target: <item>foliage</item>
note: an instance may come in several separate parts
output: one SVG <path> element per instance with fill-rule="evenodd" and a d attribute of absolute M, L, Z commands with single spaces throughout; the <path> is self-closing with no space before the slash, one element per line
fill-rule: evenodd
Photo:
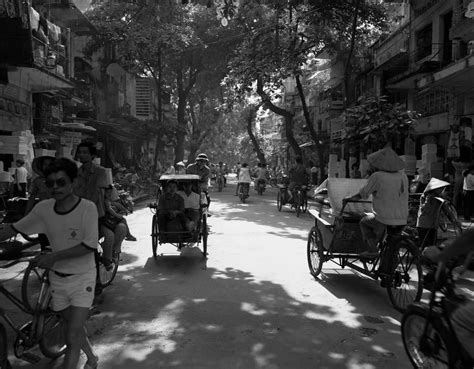
<path fill-rule="evenodd" d="M 408 111 L 401 105 L 388 102 L 386 96 L 361 96 L 356 105 L 345 110 L 342 116 L 345 124 L 346 135 L 343 141 L 350 143 L 362 143 L 375 149 L 382 147 L 389 142 L 395 142 L 406 136 L 414 127 L 414 125 L 419 117 L 419 114 L 413 111 Z"/>

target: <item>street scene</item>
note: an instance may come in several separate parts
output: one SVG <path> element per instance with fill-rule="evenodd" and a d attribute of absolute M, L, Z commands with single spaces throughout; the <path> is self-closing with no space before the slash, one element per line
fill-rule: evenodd
<path fill-rule="evenodd" d="M 0 0 L 0 369 L 192 368 L 474 368 L 474 169 L 472 127 L 474 112 L 474 1 L 470 0 L 35 0 Z"/>

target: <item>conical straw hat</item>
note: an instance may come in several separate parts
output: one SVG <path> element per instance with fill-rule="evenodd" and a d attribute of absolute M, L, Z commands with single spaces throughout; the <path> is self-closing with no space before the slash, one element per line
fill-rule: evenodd
<path fill-rule="evenodd" d="M 424 193 L 440 188 L 449 186 L 452 185 L 448 182 L 435 178 L 431 178 L 431 179 L 426 187 L 424 191 Z"/>
<path fill-rule="evenodd" d="M 367 158 L 368 163 L 377 169 L 388 172 L 396 172 L 401 170 L 405 168 L 405 162 L 398 156 L 394 150 L 389 147 L 387 147 L 369 155 Z"/>

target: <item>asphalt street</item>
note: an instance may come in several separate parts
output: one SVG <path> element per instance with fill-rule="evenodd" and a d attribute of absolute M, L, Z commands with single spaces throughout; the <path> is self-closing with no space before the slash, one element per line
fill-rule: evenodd
<path fill-rule="evenodd" d="M 348 269 L 343 270 L 331 263 L 325 264 L 320 280 L 316 280 L 309 274 L 306 258 L 306 236 L 314 221 L 307 213 L 298 218 L 287 206 L 279 213 L 276 206 L 276 189 L 270 189 L 261 197 L 252 189 L 247 203 L 243 204 L 234 195 L 236 185 L 230 184 L 222 193 L 212 192 L 208 259 L 204 261 L 198 248 L 187 248 L 180 251 L 169 245 L 159 245 L 159 258 L 153 259 L 151 248 L 151 211 L 143 206 L 128 217 L 129 225 L 139 241 L 123 243 L 122 261 L 115 283 L 105 290 L 98 306 L 99 314 L 92 317 L 88 324 L 91 339 L 100 359 L 100 369 L 151 368 L 282 369 L 303 368 L 410 368 L 400 336 L 400 315 L 390 304 L 386 290 L 376 282 Z M 14 368 L 60 368 L 61 359 L 54 363 L 45 359 L 39 363 L 31 364 L 14 359 Z M 15 290 L 21 277 L 20 270 L 12 270 L 9 275 L 3 274 L 5 285 Z M 0 303 L 10 311 L 15 309 L 1 298 Z"/>

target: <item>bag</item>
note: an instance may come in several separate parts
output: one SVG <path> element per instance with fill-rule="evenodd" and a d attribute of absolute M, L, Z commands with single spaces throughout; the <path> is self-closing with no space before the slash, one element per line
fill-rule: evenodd
<path fill-rule="evenodd" d="M 113 215 L 109 213 L 107 213 L 102 217 L 100 219 L 100 224 L 101 224 L 108 228 L 112 230 L 114 230 L 116 227 L 122 220 L 121 218 L 116 217 Z"/>

